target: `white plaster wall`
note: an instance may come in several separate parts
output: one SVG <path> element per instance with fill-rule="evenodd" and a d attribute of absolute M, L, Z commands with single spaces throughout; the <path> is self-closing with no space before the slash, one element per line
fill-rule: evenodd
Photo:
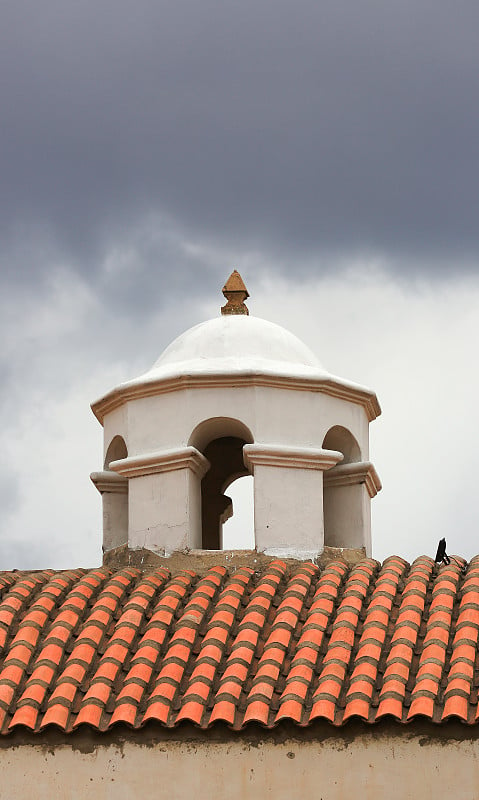
<path fill-rule="evenodd" d="M 165 549 L 167 555 L 176 550 L 201 547 L 200 478 L 187 468 L 137 477 L 129 478 L 129 545 L 131 549 L 146 548 L 158 553 Z"/>
<path fill-rule="evenodd" d="M 273 555 L 307 558 L 314 557 L 323 550 L 323 474 L 320 470 L 295 468 L 265 466 L 256 464 L 254 468 L 254 513 L 256 546 L 258 551 Z"/>
<path fill-rule="evenodd" d="M 102 492 L 103 514 L 103 546 L 106 551 L 127 543 L 128 539 L 128 492 L 123 493 L 113 492 Z"/>
<path fill-rule="evenodd" d="M 320 741 L 249 744 L 243 740 L 212 743 L 196 743 L 160 742 L 152 746 L 130 743 L 101 747 L 91 750 L 67 746 L 19 746 L 0 750 L 0 798 L 7 800 L 52 800 L 128 800 L 153 797 L 159 800 L 208 800 L 215 798 L 262 800 L 269 798 L 276 800 L 354 800 L 450 800 L 475 800 L 479 794 L 479 744 L 474 740 L 459 741 L 424 737 L 379 735 L 374 738 L 365 734 L 350 741 L 338 737 Z"/>
<path fill-rule="evenodd" d="M 133 400 L 105 416 L 105 452 L 115 434 L 124 437 L 130 457 L 187 445 L 194 430 L 206 420 L 221 416 L 238 420 L 249 429 L 255 442 L 297 447 L 320 447 L 328 430 L 333 426 L 340 425 L 349 430 L 359 443 L 363 459 L 368 457 L 368 421 L 363 406 L 318 392 L 258 386 L 242 386 L 240 378 L 235 387 L 188 388 Z M 256 545 L 259 550 L 278 554 L 295 552 L 298 557 L 314 557 L 323 547 L 322 475 L 317 471 L 297 469 L 269 470 L 260 466 L 255 473 L 255 519 Z M 129 479 L 129 546 L 167 553 L 186 548 L 201 548 L 201 492 L 199 479 L 186 469 Z M 104 510 L 104 549 L 119 546 L 125 539 L 117 499 L 106 500 Z M 343 546 L 355 546 L 350 542 L 342 541 Z M 344 514 L 339 507 L 342 528 Z"/>
<path fill-rule="evenodd" d="M 321 446 L 326 433 L 334 425 L 341 425 L 350 430 L 360 445 L 363 461 L 369 457 L 368 444 L 368 421 L 363 406 L 317 392 L 293 390 L 259 386 L 241 386 L 240 378 L 236 387 L 183 389 L 151 397 L 141 398 L 128 402 L 128 451 L 130 456 L 187 445 L 193 430 L 202 422 L 213 417 L 231 417 L 244 423 L 251 431 L 256 442 L 276 442 L 287 445 L 310 446 Z M 107 414 L 105 421 L 105 431 L 107 420 L 109 433 L 116 432 Z"/>
<path fill-rule="evenodd" d="M 127 445 L 129 457 L 184 447 L 189 444 L 192 433 L 202 423 L 213 418 L 231 418 L 239 421 L 250 430 L 254 442 L 289 447 L 321 447 L 326 434 L 331 427 L 339 425 L 349 430 L 360 446 L 362 459 L 369 458 L 369 425 L 365 409 L 358 404 L 316 391 L 245 385 L 238 376 L 237 385 L 229 387 L 222 386 L 186 388 L 132 400 L 105 416 L 105 451 L 115 434 L 123 436 Z M 300 558 L 315 557 L 323 548 L 322 474 L 318 471 L 298 469 L 270 470 L 260 467 L 255 472 L 255 529 L 257 550 L 280 555 L 295 555 Z M 201 548 L 201 491 L 199 478 L 186 469 L 129 479 L 129 547 L 168 553 L 186 548 Z M 104 548 L 114 547 L 113 522 L 105 528 Z M 347 520 L 339 502 L 335 502 L 340 518 L 337 529 L 345 527 Z M 337 536 L 342 546 L 355 547 L 355 543 Z M 368 527 L 357 546 L 363 546 L 370 535 Z M 362 531 L 362 522 L 353 519 L 352 527 Z"/>
<path fill-rule="evenodd" d="M 254 389 L 250 387 L 243 387 L 220 389 L 186 389 L 131 401 L 131 408 L 129 424 L 131 455 L 139 454 L 150 451 L 178 447 L 187 445 L 191 434 L 198 424 L 212 417 L 231 417 L 239 420 L 252 430 L 256 426 Z"/>
<path fill-rule="evenodd" d="M 129 446 L 128 439 L 128 404 L 124 404 L 124 405 L 114 410 L 105 416 L 103 424 L 104 428 L 103 438 L 104 440 L 104 449 L 103 458 L 105 459 L 109 445 L 115 436 L 118 435 L 124 439 L 128 451 Z"/>
<path fill-rule="evenodd" d="M 324 492 L 324 518 L 325 544 L 329 546 L 354 548 L 365 547 L 368 553 L 370 534 L 370 499 L 365 484 L 359 484 L 340 486 L 326 486 Z"/>

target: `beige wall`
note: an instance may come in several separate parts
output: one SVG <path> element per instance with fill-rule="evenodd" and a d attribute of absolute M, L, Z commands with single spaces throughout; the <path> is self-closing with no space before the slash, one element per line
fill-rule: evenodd
<path fill-rule="evenodd" d="M 371 522 L 370 499 L 365 484 L 361 483 L 346 485 L 328 486 L 327 481 L 324 490 L 324 543 L 333 547 L 341 547 L 344 541 L 348 543 L 348 547 L 355 548 L 365 546 L 367 554 L 371 554 Z"/>
<path fill-rule="evenodd" d="M 256 465 L 254 469 L 254 512 L 255 544 L 258 551 L 281 557 L 293 557 L 303 560 L 316 557 L 324 548 L 323 511 L 323 472 L 318 469 L 305 469 Z"/>
<path fill-rule="evenodd" d="M 25 745 L 2 740 L 0 748 L 0 798 L 21 799 L 121 800 L 135 798 L 210 800 L 214 798 L 290 800 L 294 798 L 321 800 L 341 800 L 386 798 L 390 800 L 439 800 L 444 797 L 459 800 L 473 800 L 479 796 L 479 745 L 475 739 L 451 739 L 445 725 L 440 728 L 441 738 L 428 735 L 412 735 L 410 731 L 400 735 L 365 732 L 347 739 L 346 731 L 322 740 L 248 740 L 230 736 L 224 741 L 199 740 L 182 743 L 163 739 L 155 742 L 110 741 L 106 746 L 97 746 L 73 736 L 70 744 Z"/>
<path fill-rule="evenodd" d="M 363 460 L 369 459 L 369 424 L 364 408 L 360 405 L 345 399 L 330 396 L 321 392 L 262 386 L 242 386 L 239 380 L 233 387 L 203 387 L 187 388 L 131 400 L 121 408 L 108 413 L 104 419 L 104 446 L 105 454 L 113 436 L 120 435 L 125 439 L 129 456 L 140 455 L 147 452 L 184 446 L 189 442 L 192 433 L 199 424 L 214 417 L 228 417 L 238 420 L 248 427 L 256 442 L 275 442 L 295 446 L 315 446 L 320 447 L 327 432 L 333 425 L 340 425 L 349 430 L 358 442 Z"/>

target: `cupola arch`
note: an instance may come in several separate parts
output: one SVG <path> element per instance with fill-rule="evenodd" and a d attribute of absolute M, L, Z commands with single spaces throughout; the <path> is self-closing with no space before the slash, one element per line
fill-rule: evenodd
<path fill-rule="evenodd" d="M 254 439 L 250 428 L 243 422 L 238 419 L 231 417 L 216 416 L 204 420 L 195 426 L 188 440 L 188 445 L 203 451 L 208 444 L 215 439 L 226 437 L 235 437 L 241 439 L 248 443 L 253 443 Z"/>
<path fill-rule="evenodd" d="M 343 455 L 342 465 L 343 464 L 361 461 L 361 449 L 359 443 L 353 435 L 350 430 L 341 425 L 334 425 L 329 429 L 324 438 L 322 446 L 327 449 L 340 451 Z"/>
<path fill-rule="evenodd" d="M 111 462 L 117 460 L 126 458 L 128 454 L 127 446 L 123 437 L 119 435 L 115 435 L 112 439 L 107 449 L 104 461 L 104 469 L 107 470 Z"/>
<path fill-rule="evenodd" d="M 324 475 L 323 488 L 324 546 L 354 549 L 363 548 L 367 553 L 371 553 L 371 531 L 370 500 L 382 487 L 373 465 L 368 461 L 363 461 L 360 445 L 350 430 L 340 425 L 334 425 L 327 432 L 323 441 L 323 448 L 337 450 L 342 454 L 342 460 Z"/>
<path fill-rule="evenodd" d="M 103 472 L 91 473 L 91 479 L 102 496 L 103 534 L 103 551 L 105 552 L 128 544 L 129 512 L 129 493 L 128 480 L 110 469 L 110 464 L 119 460 L 125 460 L 128 456 L 128 450 L 124 438 L 120 435 L 114 435 L 106 449 Z"/>
<path fill-rule="evenodd" d="M 204 421 L 197 426 L 190 437 L 189 445 L 195 447 L 202 453 L 210 465 L 201 482 L 201 544 L 203 549 L 213 550 L 223 549 L 222 533 L 223 523 L 234 514 L 231 498 L 223 493 L 236 479 L 251 473 L 244 463 L 243 449 L 246 444 L 253 443 L 253 437 L 249 428 L 237 419 L 222 417 L 215 417 Z"/>

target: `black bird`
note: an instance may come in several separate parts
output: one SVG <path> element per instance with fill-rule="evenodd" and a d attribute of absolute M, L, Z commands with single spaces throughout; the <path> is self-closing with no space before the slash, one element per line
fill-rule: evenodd
<path fill-rule="evenodd" d="M 442 538 L 439 542 L 435 559 L 435 563 L 439 564 L 440 562 L 448 566 L 451 562 L 451 557 L 448 556 L 446 552 L 446 539 Z M 467 563 L 462 564 L 452 557 L 452 561 L 460 567 L 462 574 L 466 574 L 467 570 Z"/>
<path fill-rule="evenodd" d="M 435 563 L 443 563 L 446 565 L 450 564 L 450 559 L 446 552 L 446 539 L 442 538 L 439 542 L 435 559 Z"/>

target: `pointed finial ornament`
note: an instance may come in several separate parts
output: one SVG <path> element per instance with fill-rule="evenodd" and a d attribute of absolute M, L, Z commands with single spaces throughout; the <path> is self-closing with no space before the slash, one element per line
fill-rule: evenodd
<path fill-rule="evenodd" d="M 222 315 L 248 315 L 249 311 L 244 302 L 249 296 L 249 294 L 239 272 L 234 270 L 226 282 L 222 290 L 227 302 L 221 309 Z"/>

